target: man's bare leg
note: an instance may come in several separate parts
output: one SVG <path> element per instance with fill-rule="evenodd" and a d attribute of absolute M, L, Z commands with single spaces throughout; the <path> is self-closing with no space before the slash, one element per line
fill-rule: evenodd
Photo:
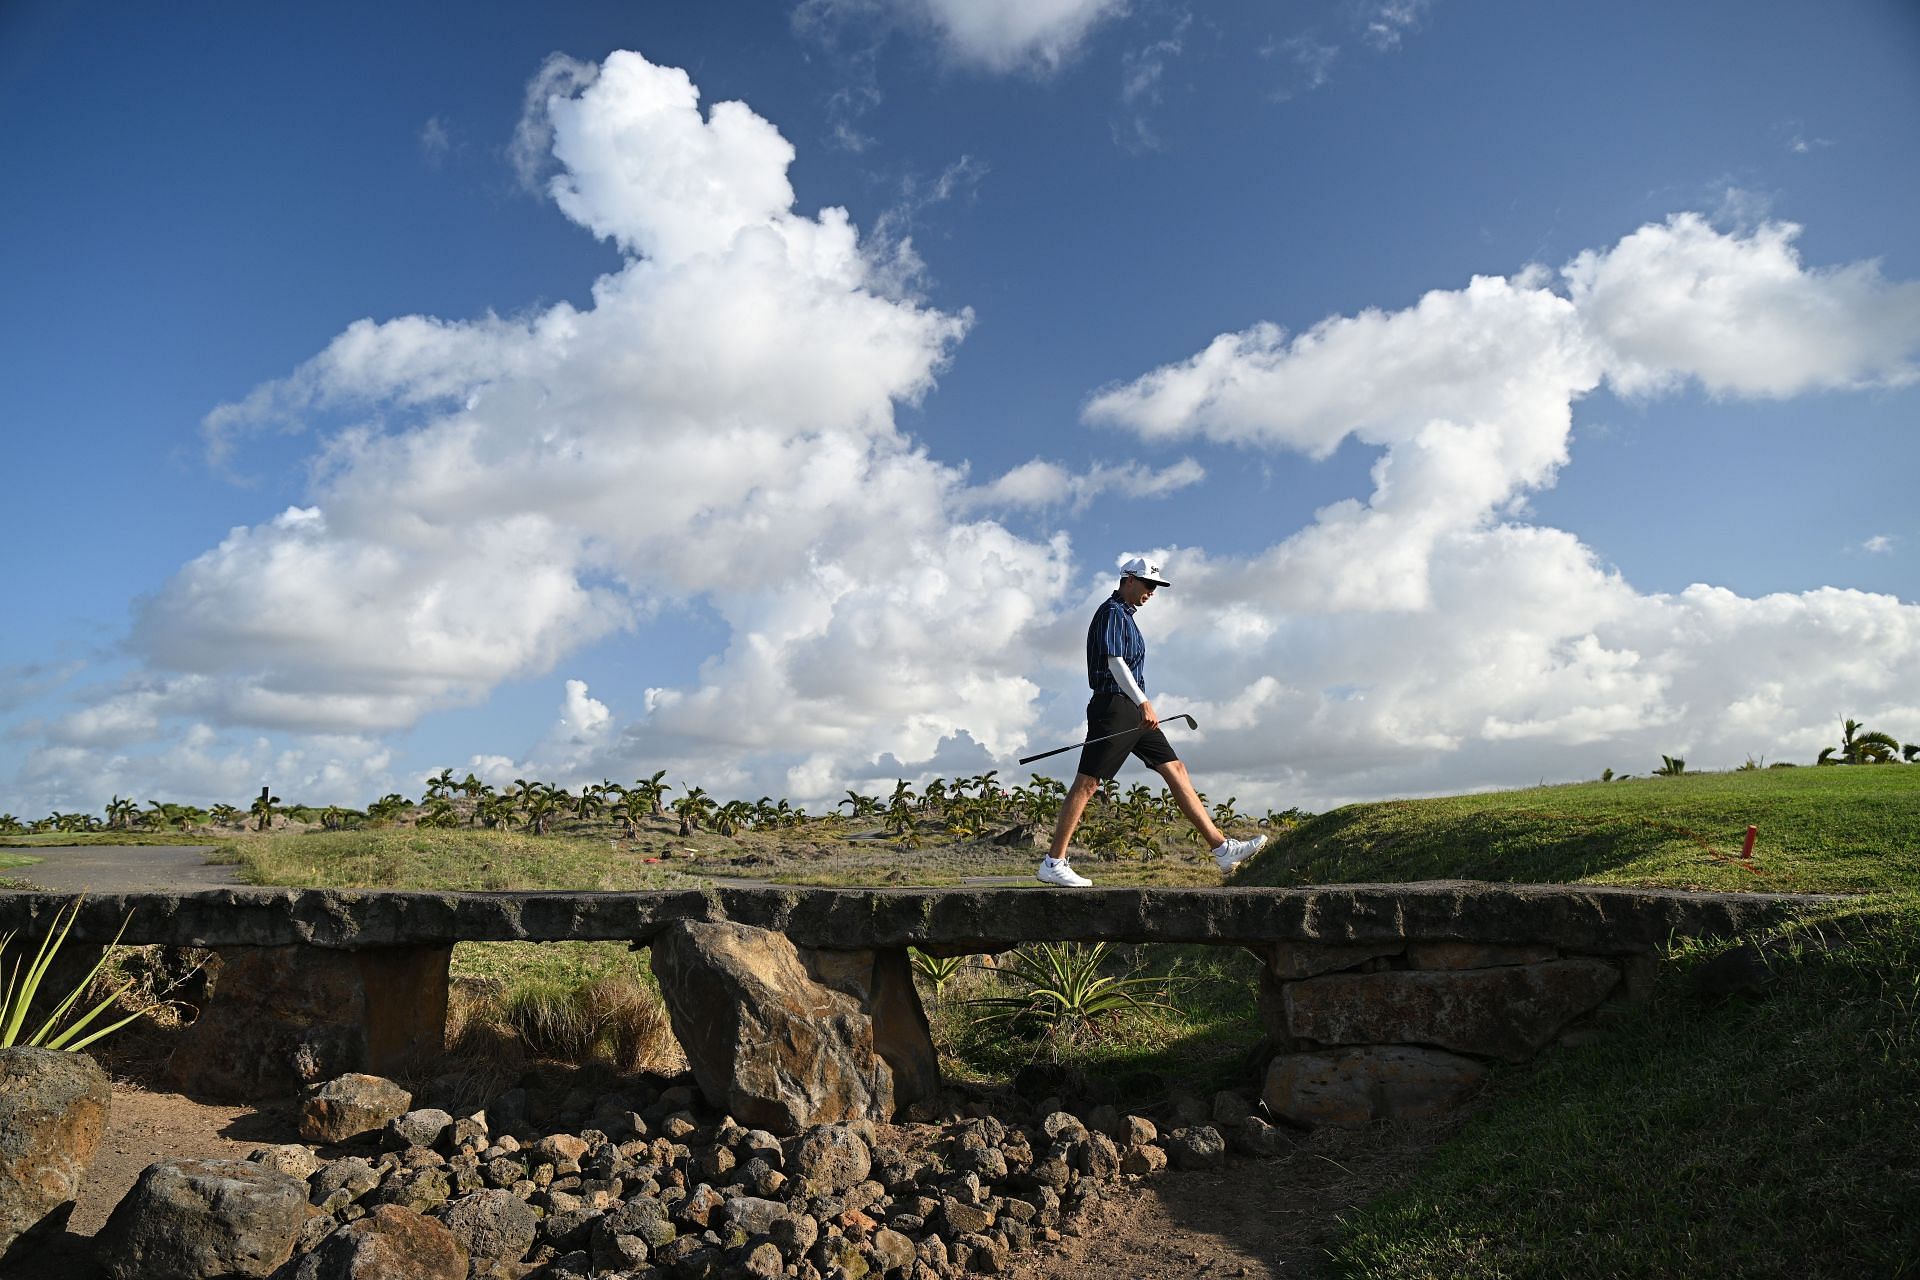
<path fill-rule="evenodd" d="M 1101 779 L 1078 773 L 1064 796 L 1058 815 L 1048 857 L 1060 860 L 1066 859 L 1068 846 L 1087 805 L 1101 785 Z"/>
<path fill-rule="evenodd" d="M 1207 843 L 1208 849 L 1216 849 L 1226 838 L 1213 821 L 1196 793 L 1183 762 L 1175 760 L 1156 767 L 1172 794 L 1178 807 Z"/>

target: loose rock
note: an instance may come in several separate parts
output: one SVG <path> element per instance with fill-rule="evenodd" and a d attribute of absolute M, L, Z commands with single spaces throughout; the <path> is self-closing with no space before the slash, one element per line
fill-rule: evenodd
<path fill-rule="evenodd" d="M 111 1091 L 105 1072 L 87 1055 L 22 1046 L 0 1049 L 0 1254 L 5 1254 L 20 1236 L 44 1222 L 48 1231 L 63 1224 L 107 1126 Z"/>
<path fill-rule="evenodd" d="M 377 1076 L 349 1073 L 318 1086 L 302 1103 L 299 1122 L 300 1135 L 305 1141 L 328 1144 L 337 1144 L 378 1130 L 408 1110 L 412 1102 L 411 1094 L 396 1083 Z"/>
<path fill-rule="evenodd" d="M 296 1237 L 310 1215 L 306 1183 L 251 1161 L 174 1159 L 157 1162 L 146 1169 L 98 1234 L 98 1249 L 108 1274 L 116 1280 L 202 1280 L 207 1277 L 268 1276 L 290 1258 Z"/>

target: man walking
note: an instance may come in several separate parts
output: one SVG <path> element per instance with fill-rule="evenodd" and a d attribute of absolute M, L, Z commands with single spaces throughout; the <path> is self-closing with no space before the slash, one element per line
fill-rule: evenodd
<path fill-rule="evenodd" d="M 1221 871 L 1229 871 L 1263 846 L 1265 835 L 1243 840 L 1230 840 L 1216 826 L 1197 795 L 1185 768 L 1158 725 L 1158 716 L 1145 692 L 1145 642 L 1132 616 L 1159 589 L 1169 586 L 1161 567 L 1138 557 L 1123 562 L 1118 588 L 1096 611 L 1087 634 L 1088 681 L 1093 691 L 1087 710 L 1087 739 L 1108 738 L 1084 746 L 1076 774 L 1061 806 L 1049 851 L 1037 870 L 1037 878 L 1048 885 L 1085 888 L 1092 882 L 1070 868 L 1067 847 L 1089 801 L 1105 780 L 1112 778 L 1130 752 L 1161 775 L 1181 811 L 1206 840 Z M 1137 726 L 1137 735 L 1124 732 Z"/>

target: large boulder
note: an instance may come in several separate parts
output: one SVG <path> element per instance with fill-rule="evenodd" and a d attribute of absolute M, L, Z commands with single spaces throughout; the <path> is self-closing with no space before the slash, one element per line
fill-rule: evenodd
<path fill-rule="evenodd" d="M 1431 1118 L 1456 1107 L 1481 1087 L 1487 1068 L 1473 1060 L 1437 1050 L 1410 1046 L 1382 1045 L 1317 1052 L 1278 1055 L 1270 1064 L 1263 1093 L 1264 1101 L 1274 1116 L 1307 1127 L 1362 1127 L 1374 1121 Z"/>
<path fill-rule="evenodd" d="M 1419 1044 L 1519 1062 L 1536 1054 L 1571 1020 L 1597 1006 L 1619 982 L 1619 971 L 1600 959 L 1577 958 L 1485 969 L 1417 970 L 1332 974 L 1286 984 L 1280 996 L 1284 1038 L 1326 1046 L 1368 1044 Z"/>
<path fill-rule="evenodd" d="M 99 1257 L 112 1280 L 206 1280 L 211 1277 L 268 1276 L 290 1258 L 296 1238 L 312 1213 L 305 1181 L 251 1161 L 222 1159 L 171 1159 L 150 1165 L 115 1209 L 97 1237 Z"/>
<path fill-rule="evenodd" d="M 106 1075 L 92 1059 L 82 1054 L 25 1047 L 0 1048 L 0 1255 L 4 1255 L 20 1236 L 44 1222 L 49 1230 L 63 1225 L 107 1126 L 111 1091 Z"/>
<path fill-rule="evenodd" d="M 292 1280 L 467 1280 L 470 1258 L 453 1233 L 443 1225 L 397 1205 L 382 1204 L 370 1214 L 333 1231 L 292 1269 Z"/>
<path fill-rule="evenodd" d="M 865 999 L 875 986 L 873 952 L 827 957 L 821 974 L 812 973 L 793 943 L 779 933 L 734 924 L 679 921 L 652 940 L 652 961 L 674 1029 L 705 1099 L 746 1125 L 789 1135 L 813 1125 L 865 1118 L 891 1120 L 895 1106 L 894 1072 L 878 1046 L 874 1021 Z M 866 956 L 866 990 L 861 990 L 859 956 Z M 893 999 L 907 998 L 887 984 Z"/>
<path fill-rule="evenodd" d="M 299 1132 L 302 1139 L 312 1143 L 337 1144 L 383 1129 L 388 1123 L 408 1113 L 413 1096 L 402 1086 L 381 1077 L 357 1073 L 348 1073 L 318 1086 L 302 1101 L 299 1117 Z"/>

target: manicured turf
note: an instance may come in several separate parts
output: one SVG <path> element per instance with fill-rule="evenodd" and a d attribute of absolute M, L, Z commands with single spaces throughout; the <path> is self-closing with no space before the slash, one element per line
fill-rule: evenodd
<path fill-rule="evenodd" d="M 1358 804 L 1331 811 L 1279 836 L 1234 878 L 1237 885 L 1284 885 L 1462 878 L 1529 883 L 1588 882 L 1774 891 L 1920 890 L 1920 767 L 1891 765 L 1763 770 L 1566 785 L 1441 798 Z M 1759 827 L 1751 868 L 1738 858 L 1748 825 Z"/>

